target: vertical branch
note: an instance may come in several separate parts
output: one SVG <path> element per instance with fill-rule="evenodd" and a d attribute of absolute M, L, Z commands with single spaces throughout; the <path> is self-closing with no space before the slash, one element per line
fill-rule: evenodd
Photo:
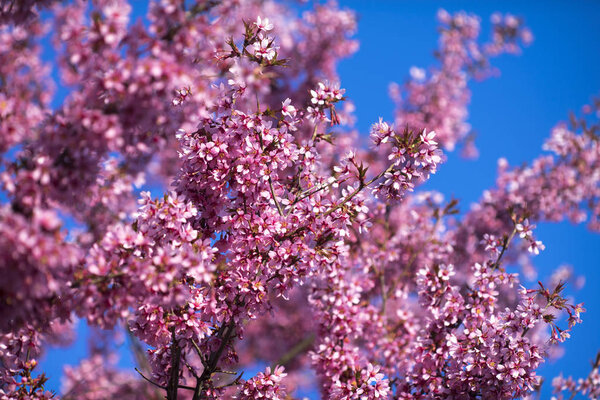
<path fill-rule="evenodd" d="M 220 344 L 217 350 L 212 352 L 205 362 L 203 360 L 204 370 L 200 377 L 197 380 L 194 392 L 193 400 L 199 400 L 207 387 L 213 375 L 218 370 L 218 363 L 225 349 L 233 338 L 235 330 L 235 322 L 232 318 L 227 324 L 223 324 L 219 330 L 218 335 L 220 339 Z M 198 348 L 197 350 L 202 360 L 203 358 Z"/>
<path fill-rule="evenodd" d="M 177 400 L 179 381 L 180 358 L 181 354 L 181 350 L 175 336 L 175 332 L 173 328 L 172 331 L 171 358 L 171 366 L 170 375 L 166 390 L 167 392 L 167 400 Z"/>

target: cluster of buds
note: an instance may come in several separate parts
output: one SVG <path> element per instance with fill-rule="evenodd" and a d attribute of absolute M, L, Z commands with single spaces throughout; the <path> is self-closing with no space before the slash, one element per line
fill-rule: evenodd
<path fill-rule="evenodd" d="M 560 283 L 552 290 L 545 287 L 542 282 L 538 282 L 539 288 L 526 290 L 528 294 L 534 294 L 542 299 L 546 303 L 542 311 L 542 319 L 550 326 L 551 332 L 550 342 L 553 344 L 563 342 L 570 337 L 570 331 L 573 326 L 581 322 L 580 314 L 585 311 L 582 303 L 574 305 L 569 303 L 568 299 L 564 297 L 563 292 L 565 287 L 565 283 Z M 568 328 L 564 329 L 559 327 L 556 323 L 557 318 L 554 311 L 565 311 L 568 315 Z"/>
<path fill-rule="evenodd" d="M 172 102 L 174 106 L 178 106 L 182 104 L 188 97 L 192 95 L 191 88 L 188 86 L 183 88 L 176 90 L 176 96 L 172 101 Z"/>
<path fill-rule="evenodd" d="M 408 129 L 398 132 L 386 123 L 380 122 L 371 129 L 373 140 L 377 146 L 388 142 L 393 148 L 387 158 L 393 163 L 382 173 L 384 180 L 375 187 L 374 192 L 377 196 L 392 200 L 400 200 L 406 192 L 411 191 L 418 183 L 428 179 L 429 175 L 435 173 L 438 165 L 442 160 L 442 154 L 435 140 L 435 131 L 428 132 L 424 130 L 417 132 Z"/>
<path fill-rule="evenodd" d="M 506 14 L 494 13 L 491 17 L 491 21 L 493 25 L 492 41 L 486 45 L 485 50 L 491 55 L 495 55 L 503 52 L 512 53 L 518 53 L 520 42 L 528 46 L 533 40 L 533 36 L 530 30 L 526 28 L 523 19 L 511 14 Z"/>
<path fill-rule="evenodd" d="M 345 89 L 340 89 L 339 84 L 334 84 L 327 82 L 319 82 L 317 88 L 310 91 L 312 105 L 307 108 L 310 118 L 316 121 L 330 121 L 332 126 L 341 123 L 335 109 L 335 103 L 343 100 Z M 329 110 L 330 114 L 330 118 L 327 118 L 325 114 L 325 110 Z"/>
<path fill-rule="evenodd" d="M 228 39 L 227 44 L 230 48 L 230 52 L 225 52 L 217 56 L 217 59 L 238 58 L 245 57 L 261 65 L 266 66 L 285 65 L 286 59 L 278 59 L 278 53 L 277 51 L 279 47 L 274 45 L 274 38 L 267 36 L 267 32 L 273 29 L 273 24 L 269 22 L 268 18 L 264 18 L 258 17 L 254 23 L 244 23 L 245 29 L 243 41 L 239 46 L 232 37 Z M 249 49 L 251 45 L 251 52 Z"/>

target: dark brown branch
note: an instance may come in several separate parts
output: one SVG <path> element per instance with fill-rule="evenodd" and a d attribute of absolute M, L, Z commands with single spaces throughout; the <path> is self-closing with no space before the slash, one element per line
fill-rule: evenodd
<path fill-rule="evenodd" d="M 206 362 L 204 370 L 201 375 L 197 380 L 193 400 L 199 400 L 201 397 L 206 387 L 206 383 L 211 379 L 212 375 L 216 372 L 218 363 L 225 349 L 233 337 L 233 334 L 235 330 L 235 323 L 233 319 L 226 324 L 223 324 L 217 333 L 217 337 L 220 338 L 221 342 L 218 349 L 214 352 L 213 351 Z"/>
<path fill-rule="evenodd" d="M 169 380 L 166 388 L 167 394 L 167 400 L 177 400 L 178 391 L 179 383 L 179 374 L 181 354 L 181 350 L 178 343 L 176 338 L 174 328 L 172 331 L 171 356 L 171 367 Z"/>

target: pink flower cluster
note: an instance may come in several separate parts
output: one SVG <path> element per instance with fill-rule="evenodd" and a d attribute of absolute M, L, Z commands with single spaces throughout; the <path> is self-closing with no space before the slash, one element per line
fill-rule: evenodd
<path fill-rule="evenodd" d="M 286 394 L 280 385 L 281 380 L 288 374 L 283 373 L 284 368 L 280 366 L 271 371 L 271 367 L 267 367 L 264 373 L 260 372 L 254 377 L 244 383 L 239 396 L 237 398 L 241 400 L 251 400 L 259 398 L 274 400 L 283 400 L 286 398 Z"/>
<path fill-rule="evenodd" d="M 52 5 L 56 0 L 8 0 L 2 2 L 0 5 L 0 23 L 4 24 L 7 23 L 13 23 L 20 24 L 31 23 L 31 21 L 38 17 L 40 11 Z"/>
<path fill-rule="evenodd" d="M 74 367 L 69 366 L 65 367 L 64 376 L 64 382 L 62 386 L 63 395 L 63 399 L 97 400 L 112 398 L 117 399 L 121 398 L 126 399 L 139 400 L 151 398 L 156 395 L 144 382 L 137 379 L 133 374 L 120 371 L 113 365 L 115 362 L 114 357 L 106 357 L 101 354 L 94 354 L 90 358 L 82 360 L 80 364 Z"/>
<path fill-rule="evenodd" d="M 375 187 L 374 192 L 376 196 L 381 196 L 387 199 L 394 200 L 401 199 L 405 191 L 412 191 L 417 184 L 428 179 L 430 174 L 436 172 L 437 166 L 442 160 L 442 153 L 438 148 L 435 139 L 435 132 L 428 132 L 424 130 L 418 134 L 407 129 L 400 133 L 394 132 L 394 128 L 383 122 L 379 122 L 372 127 L 372 136 L 375 144 L 388 143 L 393 147 L 388 157 L 392 163 L 385 172 L 383 176 L 385 181 Z"/>
<path fill-rule="evenodd" d="M 53 87 L 47 84 L 49 77 L 49 68 L 41 60 L 41 48 L 38 42 L 39 38 L 43 35 L 48 28 L 38 21 L 31 21 L 27 27 L 20 25 L 14 26 L 0 22 L 0 79 L 2 83 L 0 94 L 0 152 L 3 158 L 5 153 L 16 145 L 35 138 L 35 129 L 45 118 L 44 114 L 52 97 Z M 19 8 L 20 1 L 15 1 L 14 8 Z M 9 7 L 3 3 L 0 7 Z M 3 17 L 0 11 L 0 21 Z"/>
<path fill-rule="evenodd" d="M 35 12 L 34 2 L 15 3 L 0 19 L 0 125 L 1 181 L 7 200 L 0 210 L 0 399 L 52 398 L 36 368 L 44 347 L 66 335 L 75 316 L 108 332 L 127 331 L 140 376 L 117 369 L 110 345 L 98 344 L 78 366 L 65 368 L 64 399 L 144 398 L 292 399 L 303 386 L 317 386 L 325 399 L 518 398 L 533 394 L 541 385 L 537 367 L 568 338 L 584 307 L 567 299 L 563 290 L 571 272 L 562 267 L 550 280 L 530 289 L 510 265 L 519 265 L 528 278 L 535 272 L 530 258 L 545 248 L 533 233 L 536 222 L 566 219 L 581 223 L 591 214 L 590 227 L 597 230 L 600 223 L 600 154 L 597 135 L 599 102 L 589 107 L 584 117 L 556 126 L 544 149 L 553 152 L 517 169 L 500 160 L 498 181 L 470 211 L 458 216 L 458 202 L 417 188 L 442 166 L 444 149 L 470 145 L 467 111 L 469 78 L 490 75 L 489 57 L 514 52 L 532 39 L 521 18 L 493 15 L 491 42 L 479 44 L 479 19 L 469 14 L 441 12 L 440 65 L 427 71 L 414 67 L 398 101 L 394 124 L 380 121 L 371 127 L 372 148 L 363 148 L 353 127 L 353 108 L 337 80 L 336 63 L 356 50 L 356 15 L 330 2 L 298 15 L 280 3 L 260 0 L 197 1 L 169 0 L 151 1 L 146 24 L 130 22 L 131 5 L 123 0 L 100 0 L 90 4 L 78 0 L 50 8 L 61 76 L 71 90 L 62 104 L 51 110 L 47 68 L 40 59 L 39 39 L 45 32 Z M 554 390 L 598 396 L 598 362 L 589 377 L 577 383 L 557 377 Z M 251 378 L 242 374 L 259 363 L 272 365 Z"/>
<path fill-rule="evenodd" d="M 566 398 L 573 398 L 578 394 L 584 395 L 591 399 L 595 399 L 600 397 L 600 374 L 599 370 L 600 362 L 600 355 L 597 355 L 595 360 L 592 365 L 592 369 L 589 375 L 585 378 L 578 379 L 576 383 L 572 377 L 564 378 L 562 374 L 552 379 L 553 392 L 556 396 L 552 396 L 551 400 L 563 400 Z M 565 393 L 564 392 L 570 397 L 565 397 Z"/>
<path fill-rule="evenodd" d="M 41 330 L 56 319 L 63 320 L 69 318 L 73 304 L 68 293 L 70 279 L 77 264 L 82 261 L 82 252 L 75 244 L 69 243 L 61 229 L 61 223 L 57 214 L 49 210 L 37 210 L 31 215 L 25 216 L 15 212 L 7 205 L 0 207 L 0 249 L 3 277 L 0 281 L 0 291 L 2 298 L 0 305 L 0 333 L 17 333 L 21 327 L 28 326 L 30 330 Z"/>
<path fill-rule="evenodd" d="M 494 14 L 492 18 L 493 32 L 491 40 L 483 44 L 479 43 L 480 20 L 477 16 L 461 12 L 452 15 L 441 9 L 438 13 L 441 34 L 436 55 L 440 65 L 432 67 L 427 71 L 416 67 L 411 67 L 409 79 L 403 87 L 393 84 L 390 91 L 397 105 L 395 112 L 395 121 L 397 126 L 407 126 L 412 129 L 421 129 L 425 127 L 436 132 L 438 140 L 443 148 L 452 151 L 458 143 L 464 142 L 464 154 L 471 157 L 477 156 L 477 151 L 473 144 L 473 139 L 470 135 L 471 128 L 467 121 L 468 114 L 467 107 L 471 97 L 467 84 L 470 78 L 483 79 L 494 72 L 489 63 L 489 58 L 505 53 L 518 53 L 520 44 L 527 45 L 532 41 L 532 36 L 522 20 L 509 14 Z"/>

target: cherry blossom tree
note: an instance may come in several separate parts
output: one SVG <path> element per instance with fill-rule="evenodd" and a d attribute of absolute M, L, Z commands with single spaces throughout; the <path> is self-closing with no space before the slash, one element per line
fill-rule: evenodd
<path fill-rule="evenodd" d="M 549 281 L 528 288 L 521 276 L 534 268 L 530 259 L 545 248 L 535 235 L 535 223 L 568 219 L 600 231 L 600 101 L 587 105 L 582 115 L 554 127 L 540 157 L 518 168 L 499 160 L 497 182 L 468 213 L 458 214 L 458 202 L 418 187 L 444 164 L 445 154 L 460 146 L 468 156 L 476 153 L 468 122 L 469 81 L 491 76 L 493 57 L 520 52 L 533 38 L 520 17 L 492 14 L 490 39 L 480 38 L 480 19 L 472 14 L 439 12 L 440 35 L 435 64 L 426 69 L 413 68 L 405 85 L 392 86 L 394 121 L 375 120 L 368 136 L 353 129 L 354 109 L 337 77 L 336 63 L 357 50 L 355 14 L 329 1 L 299 13 L 293 4 L 259 0 L 163 0 L 150 3 L 146 23 L 130 21 L 131 6 L 125 0 L 3 1 L 0 8 L 0 175 L 5 200 L 0 209 L 0 394 L 1 399 L 292 399 L 300 388 L 317 384 L 323 399 L 507 399 L 532 397 L 543 383 L 535 371 L 567 339 L 584 308 L 563 295 L 573 271 L 559 268 Z M 45 347 L 70 340 L 77 318 L 94 329 L 89 358 L 65 369 L 62 393 L 45 390 L 46 375 L 36 365 Z M 578 381 L 560 376 L 551 381 L 557 396 L 584 394 L 596 399 L 600 390 L 597 359 L 589 376 Z M 41 38 L 53 37 L 62 83 L 70 92 L 60 105 L 53 108 L 50 66 L 41 59 Z M 126 334 L 138 368 L 129 372 L 118 368 L 113 344 Z M 262 373 L 245 374 L 260 363 L 268 365 Z"/>

